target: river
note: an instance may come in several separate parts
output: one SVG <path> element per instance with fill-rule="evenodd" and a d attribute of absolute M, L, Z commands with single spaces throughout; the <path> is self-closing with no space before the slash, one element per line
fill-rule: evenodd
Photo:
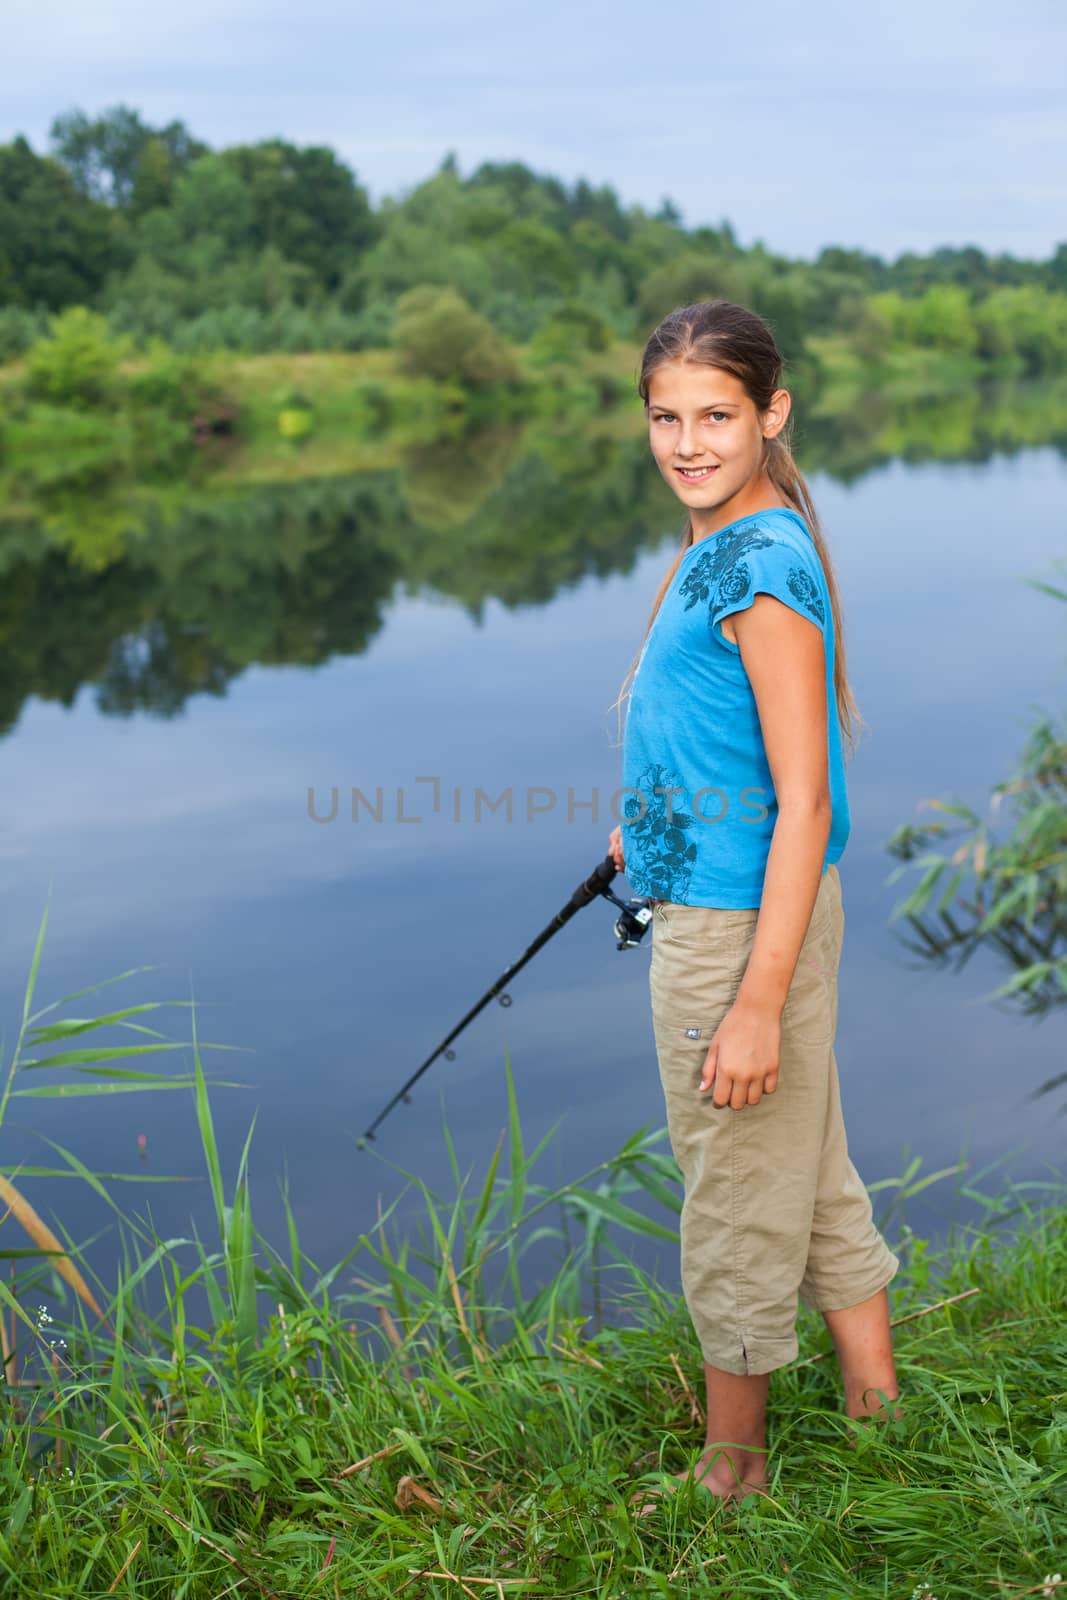
<path fill-rule="evenodd" d="M 27 692 L 4 744 L 0 982 L 7 1068 L 40 918 L 52 892 L 35 1007 L 141 965 L 155 967 L 69 1004 L 67 1016 L 149 1000 L 196 1001 L 198 1029 L 209 1076 L 242 1082 L 212 1096 L 225 1172 L 232 1174 L 253 1116 L 252 1195 L 258 1226 L 280 1242 L 284 1175 L 304 1247 L 320 1264 L 334 1260 L 398 1198 L 397 1226 L 422 1211 L 398 1169 L 415 1170 L 442 1194 L 453 1190 L 440 1123 L 445 1109 L 461 1165 L 481 1174 L 506 1118 L 504 1056 L 511 1058 L 528 1146 L 560 1124 L 537 1169 L 546 1183 L 578 1176 L 640 1126 L 664 1122 L 648 1005 L 648 947 L 618 952 L 606 903 L 576 916 L 513 982 L 511 1006 L 489 1005 L 363 1151 L 355 1141 L 401 1082 L 545 924 L 605 854 L 620 773 L 613 702 L 677 539 L 678 508 L 659 500 L 656 521 L 621 522 L 617 553 L 603 537 L 564 579 L 536 546 L 511 553 L 531 579 L 466 601 L 464 541 L 442 534 L 436 579 L 389 583 L 364 641 L 326 654 L 250 647 L 240 669 L 165 704 L 122 706 L 87 673 L 68 703 Z M 915 875 L 890 886 L 885 839 L 929 795 L 966 800 L 984 813 L 990 787 L 1013 771 L 1034 716 L 1064 707 L 1065 609 L 1025 580 L 1054 580 L 1063 549 L 1067 462 L 1048 446 L 974 461 L 881 464 L 846 484 L 818 471 L 810 479 L 840 575 L 851 678 L 868 729 L 848 770 L 853 831 L 840 865 L 846 915 L 837 1053 L 852 1156 L 868 1184 L 897 1175 L 913 1153 L 928 1172 L 965 1158 L 971 1180 L 990 1162 L 1022 1179 L 1039 1179 L 1062 1160 L 1063 1122 L 1028 1093 L 1064 1066 L 1062 1013 L 1035 1025 L 981 998 L 1009 974 L 989 955 L 950 975 L 909 957 L 887 918 Z M 185 1091 L 76 1100 L 17 1100 L 8 1115 L 5 1161 L 52 1162 L 44 1134 L 99 1171 L 194 1177 L 197 1185 L 114 1184 L 121 1206 L 151 1216 L 164 1237 L 212 1227 L 192 1099 Z M 91 1258 L 102 1271 L 116 1239 L 107 1213 L 79 1182 L 25 1178 L 27 1193 L 80 1240 L 102 1228 Z M 414 540 L 434 573 L 434 519 L 409 522 L 401 499 L 385 534 L 386 564 Z M 239 548 L 229 605 L 235 631 L 257 629 L 262 601 L 242 584 L 253 540 Z M 913 1225 L 937 1234 L 955 1206 L 951 1180 L 932 1186 L 906 1213 Z M 142 1019 L 173 1039 L 190 1038 L 188 1008 L 166 1007 Z M 84 630 L 87 605 L 59 591 L 56 625 Z M 494 798 L 510 787 L 515 812 L 474 815 L 475 790 Z M 317 594 L 287 589 L 276 604 L 315 617 Z M 668 1282 L 676 1282 L 674 1251 L 642 1242 Z M 382 802 L 382 820 L 349 806 L 353 787 Z M 557 541 L 549 515 L 513 537 Z M 333 785 L 340 793 L 334 822 L 311 821 L 307 794 L 326 816 Z M 188 1051 L 146 1059 L 161 1071 L 189 1067 Z M 322 581 L 305 561 L 293 584 Z"/>

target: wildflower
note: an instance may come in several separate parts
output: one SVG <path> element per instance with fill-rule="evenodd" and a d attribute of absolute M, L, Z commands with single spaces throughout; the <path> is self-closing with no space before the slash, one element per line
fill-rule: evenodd
<path fill-rule="evenodd" d="M 51 1323 L 53 1319 L 49 1313 L 46 1306 L 42 1305 L 38 1307 L 37 1316 L 37 1321 L 38 1329 Z"/>
<path fill-rule="evenodd" d="M 928 1583 L 924 1581 L 917 1584 L 912 1593 L 911 1600 L 937 1600 Z"/>
<path fill-rule="evenodd" d="M 1045 1597 L 1050 1597 L 1054 1595 L 1058 1587 L 1063 1581 L 1062 1575 L 1058 1572 L 1052 1575 L 1046 1574 L 1043 1583 L 1042 1595 Z"/>

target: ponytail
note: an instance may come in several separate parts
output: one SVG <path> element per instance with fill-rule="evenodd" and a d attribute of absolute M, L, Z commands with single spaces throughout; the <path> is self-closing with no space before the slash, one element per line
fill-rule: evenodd
<path fill-rule="evenodd" d="M 854 750 L 862 719 L 847 677 L 843 619 L 838 586 L 829 549 L 808 486 L 793 457 L 791 445 L 791 416 L 784 429 L 767 443 L 766 469 L 771 480 L 789 506 L 800 514 L 807 525 L 822 567 L 829 595 L 834 626 L 835 654 L 833 678 L 838 715 L 846 751 L 850 755 Z"/>

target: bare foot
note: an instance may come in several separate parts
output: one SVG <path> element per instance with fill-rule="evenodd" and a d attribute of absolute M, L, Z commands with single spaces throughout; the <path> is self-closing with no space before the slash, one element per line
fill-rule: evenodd
<path fill-rule="evenodd" d="M 753 1493 L 765 1493 L 766 1477 L 766 1457 L 758 1453 L 746 1453 L 739 1482 L 724 1451 L 717 1447 L 706 1449 L 692 1468 L 671 1475 L 663 1487 L 638 1490 L 629 1501 L 636 1515 L 650 1515 L 679 1487 L 691 1481 L 718 1499 L 725 1501 L 738 1501 Z"/>

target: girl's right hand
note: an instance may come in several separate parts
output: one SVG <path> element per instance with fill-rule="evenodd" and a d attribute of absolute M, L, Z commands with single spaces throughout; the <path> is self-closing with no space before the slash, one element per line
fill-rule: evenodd
<path fill-rule="evenodd" d="M 621 826 L 617 826 L 610 835 L 609 844 L 609 853 L 617 869 L 622 873 L 625 869 L 625 865 L 622 841 Z"/>

